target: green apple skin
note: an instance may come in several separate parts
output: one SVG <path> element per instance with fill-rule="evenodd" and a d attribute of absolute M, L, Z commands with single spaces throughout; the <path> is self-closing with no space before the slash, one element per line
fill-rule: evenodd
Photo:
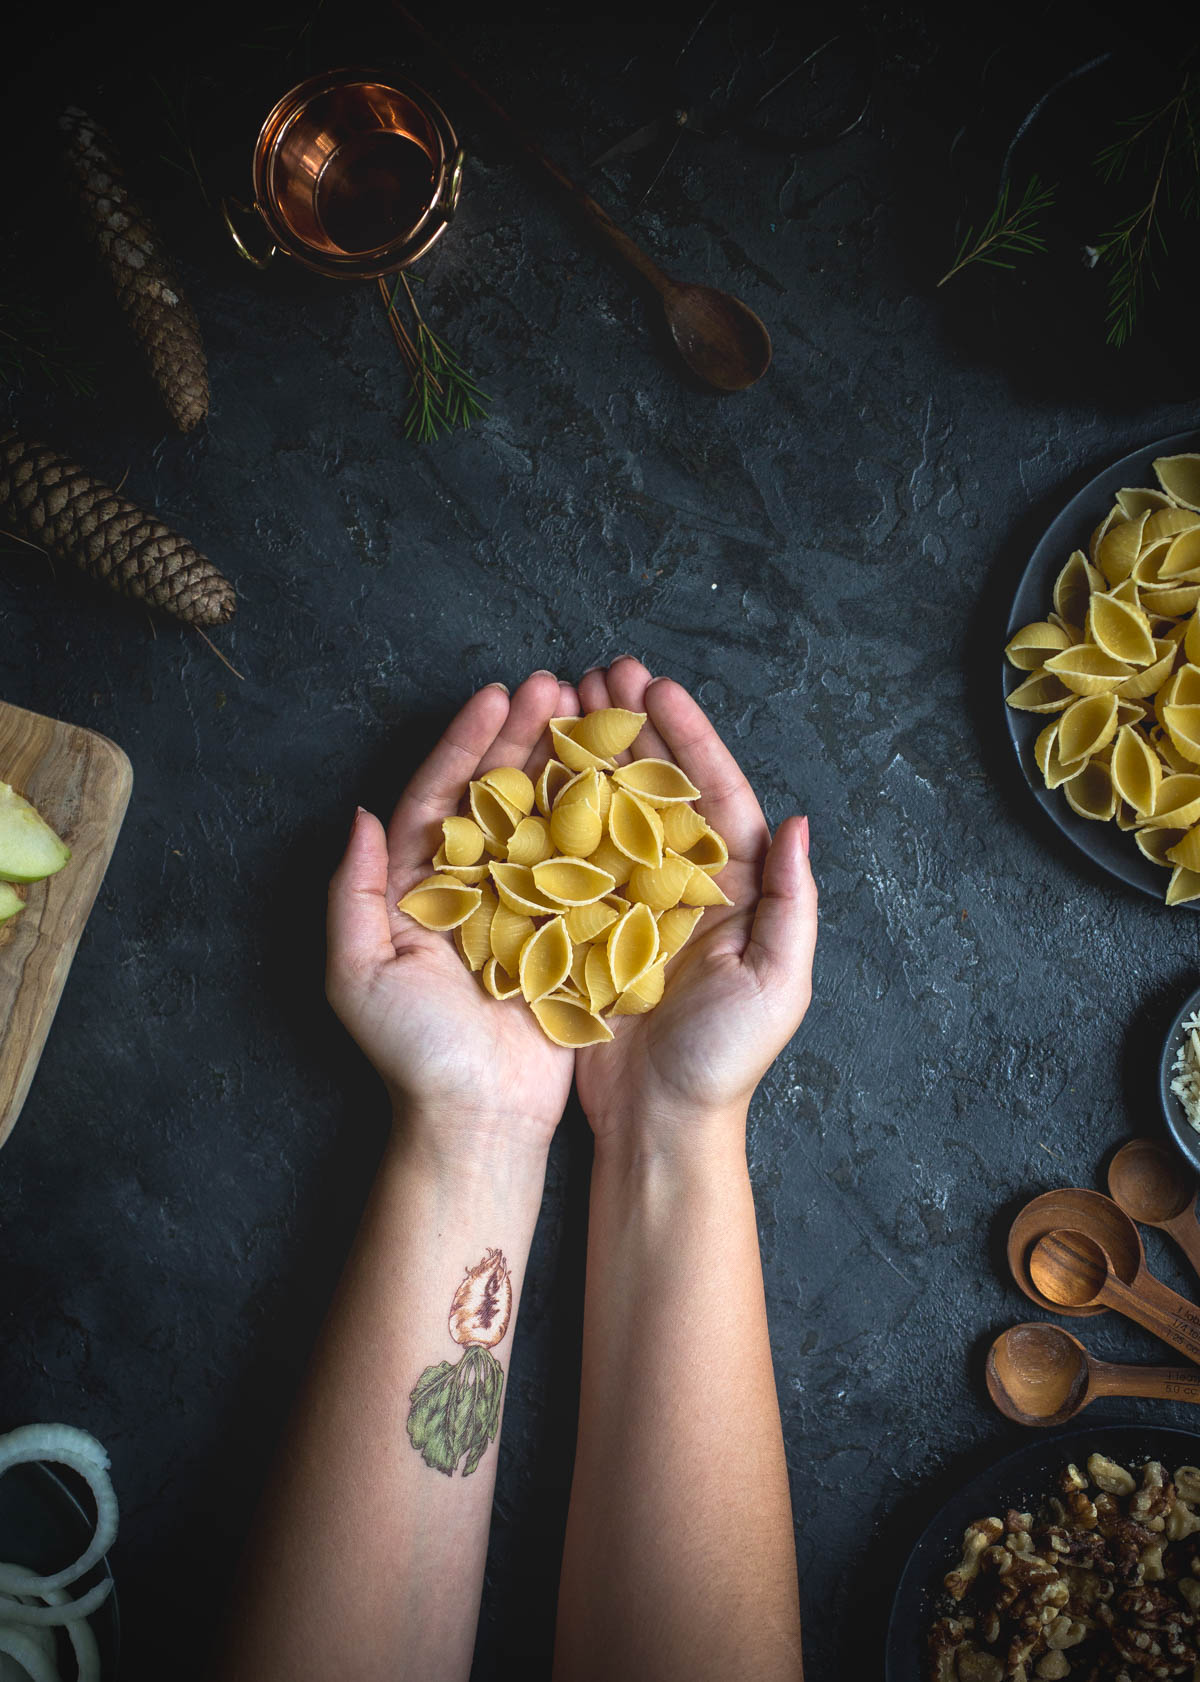
<path fill-rule="evenodd" d="M 0 782 L 0 881 L 28 884 L 42 880 L 60 870 L 71 857 L 70 851 L 30 803 L 15 793 L 7 783 Z"/>
<path fill-rule="evenodd" d="M 0 926 L 25 908 L 25 902 L 17 893 L 14 887 L 7 882 L 0 882 Z"/>

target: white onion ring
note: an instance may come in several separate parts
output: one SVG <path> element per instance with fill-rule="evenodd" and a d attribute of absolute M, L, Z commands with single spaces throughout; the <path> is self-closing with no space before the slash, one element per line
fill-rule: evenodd
<path fill-rule="evenodd" d="M 43 1594 L 78 1580 L 105 1555 L 116 1537 L 118 1520 L 117 1498 L 107 1471 L 109 1459 L 102 1446 L 86 1432 L 67 1425 L 32 1426 L 19 1427 L 0 1437 L 0 1476 L 14 1465 L 48 1460 L 75 1470 L 88 1484 L 97 1505 L 97 1522 L 90 1544 L 74 1563 L 54 1573 L 37 1575 L 18 1565 L 0 1563 L 0 1592 Z M 0 1606 L 0 1616 L 7 1616 L 14 1622 L 63 1621 L 67 1620 L 18 1619 L 9 1607 Z M 81 1611 L 70 1616 L 85 1616 Z"/>
<path fill-rule="evenodd" d="M 62 1682 L 60 1672 L 52 1660 L 48 1659 L 26 1634 L 0 1624 L 0 1652 L 8 1655 L 22 1667 L 32 1682 Z"/>
<path fill-rule="evenodd" d="M 75 1654 L 77 1671 L 76 1682 L 101 1682 L 101 1670 L 98 1646 L 90 1624 L 82 1618 L 72 1618 L 66 1623 L 65 1628 Z M 52 1605 L 60 1606 L 69 1602 L 69 1597 L 64 1590 L 49 1590 L 44 1598 Z M 49 1635 L 54 1640 L 50 1630 L 37 1630 L 35 1626 L 30 1628 L 29 1632 Z"/>
<path fill-rule="evenodd" d="M 30 1605 L 0 1593 L 0 1626 L 62 1626 L 91 1615 L 108 1596 L 112 1588 L 112 1577 L 106 1577 L 77 1599 L 64 1598 L 60 1604 Z M 48 1599 L 51 1591 L 40 1591 Z"/>

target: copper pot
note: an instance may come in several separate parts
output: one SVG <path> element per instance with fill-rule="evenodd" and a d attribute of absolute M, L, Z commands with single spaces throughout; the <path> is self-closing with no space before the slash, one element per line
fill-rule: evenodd
<path fill-rule="evenodd" d="M 264 255 L 253 254 L 235 227 L 227 204 L 223 207 L 227 228 L 244 258 L 262 268 L 280 251 L 318 273 L 333 277 L 367 279 L 405 269 L 427 251 L 441 235 L 457 207 L 465 155 L 444 112 L 424 90 L 408 81 L 360 69 L 342 69 L 312 77 L 282 96 L 263 123 L 253 152 L 253 206 L 236 208 L 260 216 L 273 242 Z"/>

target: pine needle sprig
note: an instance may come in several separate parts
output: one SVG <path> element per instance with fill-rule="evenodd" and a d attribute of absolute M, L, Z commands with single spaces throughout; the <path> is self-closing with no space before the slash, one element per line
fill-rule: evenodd
<path fill-rule="evenodd" d="M 1036 174 L 1031 176 L 1018 202 L 1012 206 L 1009 180 L 1004 183 L 991 213 L 977 235 L 973 226 L 969 228 L 960 245 L 953 264 L 937 283 L 939 288 L 968 265 L 975 262 L 1006 269 L 1013 269 L 1013 257 L 1045 250 L 1045 241 L 1037 231 L 1038 218 L 1054 203 L 1055 187 L 1041 184 Z"/>
<path fill-rule="evenodd" d="M 51 385 L 65 390 L 74 397 L 94 397 L 97 390 L 95 364 L 77 356 L 60 341 L 50 317 L 36 305 L 20 300 L 0 298 L 0 385 L 12 385 L 30 373 L 38 373 Z"/>
<path fill-rule="evenodd" d="M 388 322 L 412 384 L 412 395 L 404 421 L 405 435 L 417 442 L 428 443 L 458 427 L 468 430 L 473 422 L 486 417 L 489 399 L 469 374 L 456 354 L 427 324 L 418 308 L 408 277 L 401 273 L 390 291 L 381 276 L 378 285 L 387 307 Z M 412 313 L 414 328 L 411 332 L 397 308 L 402 289 Z"/>

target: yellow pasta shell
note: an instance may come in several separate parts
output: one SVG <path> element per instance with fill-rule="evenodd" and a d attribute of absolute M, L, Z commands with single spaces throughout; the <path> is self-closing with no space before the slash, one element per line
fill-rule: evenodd
<path fill-rule="evenodd" d="M 566 915 L 567 931 L 573 943 L 577 945 L 590 942 L 614 924 L 621 913 L 605 900 L 601 900 L 573 907 Z"/>
<path fill-rule="evenodd" d="M 561 799 L 551 812 L 549 830 L 553 845 L 559 852 L 577 857 L 586 858 L 594 852 L 603 835 L 603 820 L 597 808 L 584 799 L 568 802 Z"/>
<path fill-rule="evenodd" d="M 703 916 L 703 908 L 678 906 L 664 912 L 658 920 L 660 951 L 668 959 L 678 953 L 691 936 Z"/>
<path fill-rule="evenodd" d="M 1143 605 L 1148 614 L 1156 614 L 1170 618 L 1190 614 L 1200 601 L 1200 583 L 1182 582 L 1177 585 L 1148 587 L 1143 593 Z"/>
<path fill-rule="evenodd" d="M 1062 627 L 1043 621 L 1028 625 L 1017 631 L 1005 648 L 1005 654 L 1011 664 L 1021 670 L 1032 671 L 1040 667 L 1047 656 L 1070 647 L 1072 639 Z"/>
<path fill-rule="evenodd" d="M 590 1010 L 597 1014 L 607 1009 L 617 996 L 613 983 L 606 948 L 598 942 L 587 948 L 584 969 L 584 988 L 588 998 Z"/>
<path fill-rule="evenodd" d="M 1118 829 L 1124 832 L 1135 830 L 1140 821 L 1139 815 L 1134 808 L 1118 796 L 1115 814 L 1115 821 Z"/>
<path fill-rule="evenodd" d="M 532 866 L 551 856 L 554 850 L 550 824 L 541 816 L 525 816 L 517 825 L 507 846 L 507 862 Z"/>
<path fill-rule="evenodd" d="M 1166 705 L 1162 710 L 1162 722 L 1179 754 L 1193 764 L 1200 764 L 1200 705 Z"/>
<path fill-rule="evenodd" d="M 453 816 L 444 820 L 442 825 L 445 862 L 451 867 L 471 866 L 477 863 L 483 855 L 485 838 L 482 830 L 472 819 L 461 816 Z"/>
<path fill-rule="evenodd" d="M 1159 458 L 1153 463 L 1155 473 L 1164 491 L 1181 507 L 1195 511 L 1200 510 L 1200 454 L 1186 453 L 1175 456 Z"/>
<path fill-rule="evenodd" d="M 727 845 L 719 834 L 706 826 L 705 834 L 694 844 L 681 854 L 687 861 L 710 874 L 716 875 L 727 866 L 729 857 Z"/>
<path fill-rule="evenodd" d="M 1151 745 L 1168 773 L 1193 774 L 1195 769 L 1193 763 L 1180 754 L 1165 730 L 1160 727 L 1150 729 Z"/>
<path fill-rule="evenodd" d="M 614 887 L 619 888 L 627 883 L 635 866 L 634 861 L 614 845 L 609 836 L 605 835 L 600 842 L 587 856 L 590 862 L 605 870 L 614 879 Z"/>
<path fill-rule="evenodd" d="M 648 757 L 635 760 L 616 769 L 612 774 L 614 784 L 633 793 L 648 806 L 657 807 L 700 798 L 700 792 L 681 769 L 671 761 Z"/>
<path fill-rule="evenodd" d="M 518 976 L 521 950 L 535 932 L 535 924 L 530 916 L 513 910 L 501 901 L 494 912 L 490 926 L 489 935 L 492 953 L 506 972 L 513 977 Z"/>
<path fill-rule="evenodd" d="M 487 864 L 476 864 L 460 866 L 452 866 L 447 862 L 444 844 L 439 847 L 432 861 L 434 871 L 447 873 L 459 881 L 475 887 L 487 879 Z"/>
<path fill-rule="evenodd" d="M 609 933 L 605 944 L 611 977 L 616 995 L 623 992 L 657 959 L 659 940 L 657 926 L 651 910 L 644 904 L 634 904 L 618 921 Z"/>
<path fill-rule="evenodd" d="M 1069 625 L 1082 626 L 1085 621 L 1088 603 L 1092 591 L 1103 587 L 1103 579 L 1081 550 L 1076 550 L 1071 555 L 1056 579 L 1052 597 L 1055 612 Z"/>
<path fill-rule="evenodd" d="M 467 919 L 454 930 L 455 943 L 464 962 L 474 972 L 480 971 L 492 956 L 490 936 L 491 923 L 498 906 L 498 898 L 489 887 L 482 887 L 480 902 Z"/>
<path fill-rule="evenodd" d="M 665 987 L 665 969 L 666 959 L 662 958 L 653 964 L 634 982 L 618 995 L 610 1010 L 612 1016 L 643 1014 L 654 1008 L 661 1000 Z"/>
<path fill-rule="evenodd" d="M 1118 728 L 1116 697 L 1110 694 L 1083 697 L 1071 704 L 1058 722 L 1057 750 L 1061 763 L 1066 766 L 1097 754 L 1113 740 Z"/>
<path fill-rule="evenodd" d="M 1114 595 L 1095 594 L 1090 600 L 1087 622 L 1087 630 L 1095 644 L 1114 660 L 1128 665 L 1144 667 L 1152 663 L 1156 655 L 1148 617 L 1139 607 Z"/>
<path fill-rule="evenodd" d="M 1100 571 L 1110 586 L 1118 584 L 1130 575 L 1137 560 L 1142 542 L 1142 536 L 1148 515 L 1143 513 L 1130 520 L 1114 521 L 1098 544 L 1095 559 Z"/>
<path fill-rule="evenodd" d="M 591 949 L 589 945 L 572 942 L 572 961 L 566 985 L 573 988 L 582 996 L 585 992 L 585 969 L 587 957 Z"/>
<path fill-rule="evenodd" d="M 522 769 L 510 766 L 498 766 L 484 773 L 479 780 L 498 794 L 522 816 L 527 815 L 533 810 L 535 798 L 534 783 Z"/>
<path fill-rule="evenodd" d="M 1093 531 L 1090 538 L 1088 552 L 1092 563 L 1096 562 L 1100 543 L 1111 528 L 1116 523 L 1120 523 L 1126 518 L 1118 503 L 1114 503 L 1104 518 Z"/>
<path fill-rule="evenodd" d="M 679 803 L 665 807 L 661 813 L 665 844 L 680 853 L 684 853 L 708 832 L 708 826 L 704 818 L 689 804 Z"/>
<path fill-rule="evenodd" d="M 1155 657 L 1153 663 L 1140 671 L 1136 671 L 1117 688 L 1118 698 L 1136 700 L 1153 695 L 1169 677 L 1177 652 L 1177 644 L 1165 638 L 1156 638 L 1154 642 Z"/>
<path fill-rule="evenodd" d="M 723 891 L 714 878 L 698 867 L 693 867 L 687 886 L 681 896 L 681 904 L 688 906 L 732 905 L 732 902 Z"/>
<path fill-rule="evenodd" d="M 1182 706 L 1200 705 L 1200 668 L 1188 662 L 1178 667 L 1157 698 L 1157 709 L 1160 714 L 1165 707 L 1177 705 Z"/>
<path fill-rule="evenodd" d="M 473 818 L 487 839 L 502 844 L 506 844 L 522 814 L 506 797 L 480 780 L 470 782 L 469 802 Z"/>
<path fill-rule="evenodd" d="M 1183 903 L 1200 897 L 1200 874 L 1181 865 L 1177 865 L 1172 873 L 1165 897 L 1165 904 L 1170 905 Z"/>
<path fill-rule="evenodd" d="M 1127 519 L 1133 518 L 1142 513 L 1152 513 L 1171 506 L 1170 500 L 1164 492 L 1142 487 L 1121 489 L 1116 494 L 1117 505 Z"/>
<path fill-rule="evenodd" d="M 427 929 L 448 932 L 467 920 L 481 902 L 481 889 L 467 885 L 446 874 L 435 874 L 421 881 L 398 902 L 398 908 Z"/>
<path fill-rule="evenodd" d="M 1195 526 L 1181 533 L 1171 541 L 1158 567 L 1157 579 L 1161 585 L 1175 585 L 1197 582 L 1197 575 L 1200 570 L 1200 526 Z"/>
<path fill-rule="evenodd" d="M 545 1035 L 556 1044 L 566 1048 L 578 1048 L 611 1040 L 613 1035 L 606 1022 L 575 1001 L 562 998 L 546 998 L 532 1004 L 531 1008 Z"/>
<path fill-rule="evenodd" d="M 1098 821 L 1109 821 L 1115 815 L 1116 795 L 1108 767 L 1094 759 L 1089 761 L 1080 774 L 1063 785 L 1064 796 L 1073 810 L 1082 817 Z"/>
<path fill-rule="evenodd" d="M 484 966 L 482 974 L 483 985 L 488 993 L 497 1000 L 504 1000 L 520 996 L 520 986 L 498 958 L 492 957 Z"/>
<path fill-rule="evenodd" d="M 577 745 L 599 757 L 611 760 L 618 754 L 631 748 L 646 721 L 646 714 L 619 708 L 605 708 L 588 714 L 580 719 L 571 733 L 572 739 Z"/>
<path fill-rule="evenodd" d="M 1068 766 L 1064 764 L 1058 751 L 1057 739 L 1060 721 L 1055 719 L 1041 731 L 1035 743 L 1034 756 L 1047 788 L 1052 790 L 1057 788 L 1081 771 L 1084 762 L 1080 761 Z"/>
<path fill-rule="evenodd" d="M 1006 698 L 1006 704 L 1013 709 L 1039 713 L 1051 713 L 1060 711 L 1070 705 L 1076 696 L 1058 678 L 1043 669 L 1033 674 L 1012 690 Z"/>
<path fill-rule="evenodd" d="M 488 868 L 502 903 L 515 911 L 532 916 L 543 916 L 556 913 L 560 908 L 556 903 L 547 899 L 537 887 L 532 868 L 525 865 L 495 862 Z"/>
<path fill-rule="evenodd" d="M 1136 831 L 1134 838 L 1139 849 L 1150 862 L 1163 867 L 1170 868 L 1166 855 L 1182 838 L 1186 831 L 1176 828 L 1167 828 L 1155 829 L 1142 827 Z"/>
<path fill-rule="evenodd" d="M 1184 634 L 1183 647 L 1187 662 L 1194 665 L 1200 665 L 1200 613 L 1194 610 L 1187 621 Z"/>
<path fill-rule="evenodd" d="M 1147 816 L 1153 813 L 1162 777 L 1162 768 L 1158 757 L 1142 735 L 1129 725 L 1118 730 L 1111 762 L 1111 775 L 1118 797 L 1129 804 L 1139 815 Z"/>
<path fill-rule="evenodd" d="M 573 774 L 568 782 L 560 790 L 555 801 L 555 809 L 573 804 L 586 804 L 599 813 L 601 799 L 600 790 L 602 777 L 595 767 L 589 767 Z"/>
<path fill-rule="evenodd" d="M 558 795 L 565 786 L 572 781 L 575 774 L 558 759 L 549 758 L 538 779 L 535 792 L 536 806 L 542 816 L 548 819 Z"/>
<path fill-rule="evenodd" d="M 586 859 L 578 857 L 556 857 L 534 866 L 533 877 L 539 892 L 556 906 L 576 907 L 589 904 L 612 892 L 614 887 L 613 877 Z"/>
<path fill-rule="evenodd" d="M 572 947 L 562 917 L 553 917 L 536 930 L 521 950 L 518 971 L 522 994 L 528 1003 L 532 1003 L 555 991 L 569 975 L 572 958 Z"/>
<path fill-rule="evenodd" d="M 1186 829 L 1200 820 L 1200 775 L 1189 773 L 1172 773 L 1162 779 L 1155 811 L 1146 821 L 1151 827 Z"/>
<path fill-rule="evenodd" d="M 1165 858 L 1175 865 L 1180 865 L 1193 872 L 1200 872 L 1200 825 L 1196 825 L 1186 831 L 1180 839 L 1166 851 Z"/>
<path fill-rule="evenodd" d="M 612 761 L 604 756 L 592 752 L 573 739 L 574 732 L 580 722 L 577 717 L 561 717 L 550 721 L 550 732 L 553 751 L 556 757 L 572 770 L 577 772 L 590 768 L 611 769 Z"/>
<path fill-rule="evenodd" d="M 1056 677 L 1069 689 L 1080 695 L 1098 695 L 1112 692 L 1131 675 L 1131 669 L 1125 662 L 1115 659 L 1098 646 L 1091 644 L 1079 644 L 1045 660 L 1043 671 Z"/>
<path fill-rule="evenodd" d="M 631 901 L 644 903 L 654 911 L 667 910 L 677 906 L 690 881 L 693 870 L 699 867 L 667 849 L 664 853 L 663 863 L 658 868 L 642 865 L 635 867 L 628 884 L 627 895 Z"/>
<path fill-rule="evenodd" d="M 615 846 L 636 864 L 644 864 L 657 868 L 662 862 L 663 827 L 656 811 L 642 802 L 637 796 L 619 785 L 614 791 L 608 818 L 608 834 Z"/>

